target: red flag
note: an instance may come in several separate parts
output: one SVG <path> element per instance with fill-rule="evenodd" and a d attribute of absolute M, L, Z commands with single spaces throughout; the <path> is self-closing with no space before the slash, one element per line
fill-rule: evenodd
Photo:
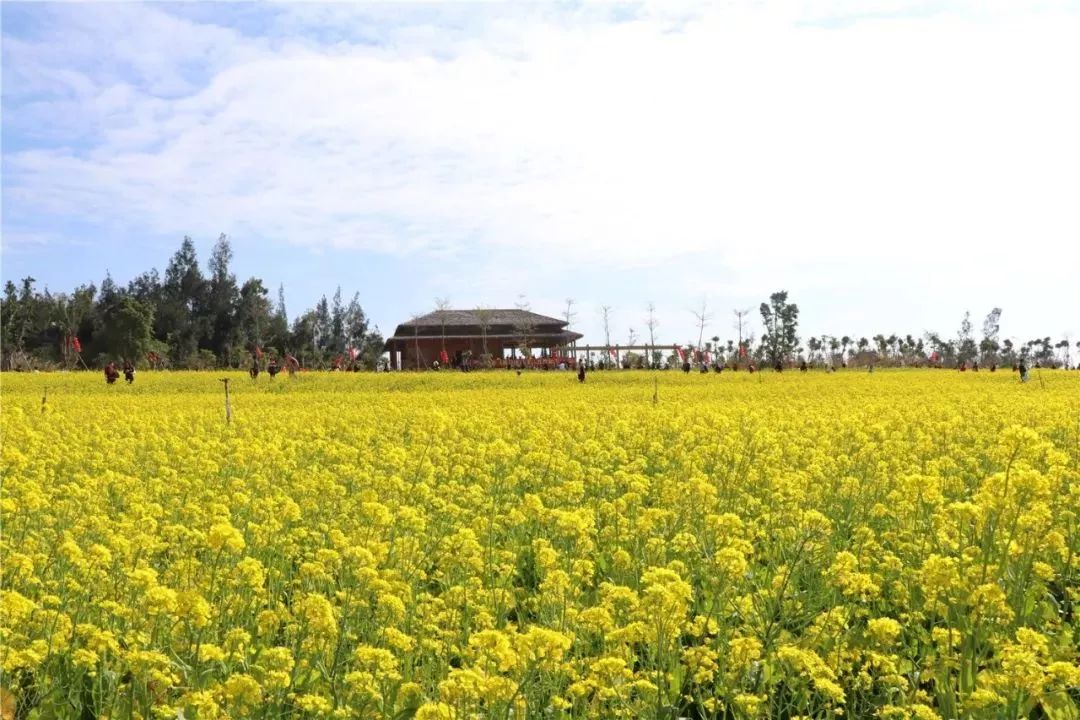
<path fill-rule="evenodd" d="M 444 350 L 441 350 L 439 356 L 439 360 L 441 365 L 448 365 L 449 361 L 448 353 Z"/>
<path fill-rule="evenodd" d="M 617 358 L 617 352 L 614 348 L 609 348 L 609 353 L 612 358 Z"/>
<path fill-rule="evenodd" d="M 684 349 L 680 347 L 675 347 L 676 350 L 680 359 L 681 360 L 685 360 L 686 356 Z"/>
<path fill-rule="evenodd" d="M 745 345 L 740 345 L 739 352 L 739 356 L 742 357 L 746 357 L 747 353 Z"/>
<path fill-rule="evenodd" d="M 81 354 L 81 344 L 76 335 L 72 337 L 71 345 L 73 349 L 77 354 Z"/>
<path fill-rule="evenodd" d="M 358 357 L 359 353 L 359 349 L 354 347 L 349 347 L 348 352 L 350 359 L 354 360 Z"/>
<path fill-rule="evenodd" d="M 263 350 L 259 346 L 255 346 L 255 351 L 256 357 L 260 359 L 263 358 L 264 354 Z"/>

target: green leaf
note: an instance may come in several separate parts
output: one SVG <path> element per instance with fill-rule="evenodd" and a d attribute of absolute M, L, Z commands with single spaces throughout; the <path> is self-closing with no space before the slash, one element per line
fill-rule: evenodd
<path fill-rule="evenodd" d="M 1064 692 L 1057 692 L 1048 694 L 1042 698 L 1040 703 L 1043 711 L 1049 720 L 1080 720 L 1080 710 L 1072 699 Z"/>

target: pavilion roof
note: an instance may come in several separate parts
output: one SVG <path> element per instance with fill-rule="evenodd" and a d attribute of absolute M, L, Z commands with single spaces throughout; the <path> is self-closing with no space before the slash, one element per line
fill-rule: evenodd
<path fill-rule="evenodd" d="M 484 311 L 473 309 L 458 309 L 436 310 L 412 319 L 397 326 L 401 328 L 411 328 L 415 326 L 440 328 L 444 325 L 448 328 L 458 326 L 480 326 L 482 319 L 481 312 L 489 313 L 485 324 L 490 327 L 496 325 L 556 325 L 562 328 L 568 324 L 563 320 L 516 308 L 508 309 L 492 309 Z"/>

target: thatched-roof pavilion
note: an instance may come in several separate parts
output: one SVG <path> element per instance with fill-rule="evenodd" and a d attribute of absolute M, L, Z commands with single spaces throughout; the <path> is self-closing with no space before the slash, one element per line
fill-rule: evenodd
<path fill-rule="evenodd" d="M 430 367 L 434 360 L 457 366 L 467 354 L 478 359 L 486 353 L 497 359 L 505 358 L 525 349 L 539 349 L 548 351 L 566 348 L 581 338 L 581 334 L 566 330 L 566 321 L 519 309 L 482 309 L 478 310 L 437 310 L 398 325 L 393 334 L 385 343 L 393 367 L 413 368 Z"/>

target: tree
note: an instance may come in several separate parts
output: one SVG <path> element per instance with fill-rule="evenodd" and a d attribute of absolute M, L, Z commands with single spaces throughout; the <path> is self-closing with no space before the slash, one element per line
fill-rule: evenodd
<path fill-rule="evenodd" d="M 490 367 L 491 363 L 491 359 L 488 347 L 488 331 L 493 323 L 494 315 L 494 310 L 486 306 L 481 305 L 476 307 L 474 313 L 481 331 L 482 348 L 483 354 L 482 361 L 486 367 Z"/>
<path fill-rule="evenodd" d="M 284 290 L 283 284 L 279 284 L 277 302 L 274 312 L 269 321 L 266 340 L 271 347 L 275 348 L 282 353 L 290 343 L 288 318 L 286 310 Z"/>
<path fill-rule="evenodd" d="M 699 352 L 701 350 L 704 330 L 705 327 L 712 317 L 707 311 L 707 298 L 703 297 L 700 309 L 691 311 L 698 323 L 699 331 L 699 336 L 696 348 Z"/>
<path fill-rule="evenodd" d="M 257 278 L 249 278 L 239 290 L 239 299 L 236 310 L 237 336 L 246 350 L 252 351 L 256 348 L 262 348 L 266 343 L 266 335 L 272 323 L 268 293 L 261 280 Z"/>
<path fill-rule="evenodd" d="M 440 323 L 441 333 L 441 351 L 446 352 L 445 340 L 446 336 L 446 323 L 450 309 L 450 303 L 449 298 L 435 298 L 436 314 Z"/>
<path fill-rule="evenodd" d="M 957 361 L 960 363 L 969 363 L 975 360 L 977 352 L 977 348 L 972 333 L 972 325 L 970 319 L 970 313 L 968 310 L 964 316 L 957 336 L 956 345 Z"/>
<path fill-rule="evenodd" d="M 872 341 L 874 342 L 878 359 L 880 361 L 885 359 L 887 352 L 887 343 L 884 335 L 880 334 L 877 334 L 872 337 Z"/>
<path fill-rule="evenodd" d="M 224 365 L 232 365 L 234 347 L 238 341 L 235 318 L 236 306 L 239 293 L 235 276 L 228 269 L 233 256 L 231 246 L 226 235 L 222 233 L 213 247 L 208 266 L 209 271 L 207 316 L 209 323 L 208 347 Z"/>
<path fill-rule="evenodd" d="M 518 301 L 515 306 L 519 312 L 514 323 L 514 329 L 517 336 L 518 346 L 526 356 L 531 355 L 531 342 L 535 327 L 532 318 L 531 306 L 523 294 L 519 294 Z"/>
<path fill-rule="evenodd" d="M 102 320 L 102 340 L 100 349 L 109 357 L 135 361 L 143 355 L 152 341 L 152 328 L 153 310 L 145 304 L 129 296 L 121 296 L 105 310 Z"/>
<path fill-rule="evenodd" d="M 600 307 L 601 321 L 605 339 L 605 351 L 608 356 L 610 356 L 611 343 L 610 338 L 611 306 L 604 305 Z M 608 360 L 605 356 L 605 362 Z"/>
<path fill-rule="evenodd" d="M 798 344 L 797 330 L 799 309 L 796 304 L 787 302 L 788 295 L 786 291 L 778 291 L 770 296 L 770 303 L 761 303 L 760 310 L 765 331 L 762 337 L 762 344 L 769 364 L 782 363 L 792 356 Z"/>
<path fill-rule="evenodd" d="M 290 335 L 290 349 L 298 356 L 302 363 L 306 364 L 308 358 L 313 358 L 318 355 L 317 342 L 317 328 L 318 322 L 316 310 L 308 310 L 294 319 Z"/>
<path fill-rule="evenodd" d="M 979 344 L 979 349 L 984 364 L 997 361 L 997 354 L 1000 347 L 998 342 L 998 338 L 1000 327 L 1001 308 L 994 307 L 984 320 L 982 334 L 982 338 Z"/>
<path fill-rule="evenodd" d="M 738 357 L 745 355 L 748 351 L 748 344 L 744 340 L 744 326 L 746 323 L 745 317 L 750 313 L 750 308 L 739 310 L 732 310 L 736 318 L 733 328 L 737 329 L 738 335 Z M 735 363 L 738 364 L 738 359 Z"/>
<path fill-rule="evenodd" d="M 1011 365 L 1016 362 L 1017 356 L 1015 349 L 1013 339 L 1005 339 L 1002 343 L 1002 356 L 1001 358 L 1003 363 Z"/>
<path fill-rule="evenodd" d="M 410 322 L 414 331 L 414 353 L 415 369 L 419 370 L 421 366 L 420 348 L 419 341 L 419 322 L 422 315 L 419 313 L 413 313 L 410 319 Z"/>
<path fill-rule="evenodd" d="M 320 299 L 315 308 L 314 325 L 314 344 L 316 352 L 321 355 L 331 349 L 331 317 L 329 304 L 324 294 Z"/>
<path fill-rule="evenodd" d="M 659 364 L 659 358 L 655 357 L 655 332 L 660 323 L 655 314 L 655 304 L 650 300 L 647 306 L 647 315 L 645 320 L 645 324 L 649 333 L 649 367 L 655 369 Z"/>
<path fill-rule="evenodd" d="M 329 348 L 332 354 L 340 354 L 344 352 L 346 348 L 345 319 L 345 309 L 343 303 L 340 284 L 336 289 L 331 301 L 329 331 L 330 337 Z"/>
<path fill-rule="evenodd" d="M 95 286 L 91 284 L 78 287 L 70 296 L 62 293 L 56 296 L 51 309 L 52 315 L 51 324 L 58 329 L 61 359 L 65 368 L 71 367 L 75 360 L 73 346 L 74 339 L 78 336 L 79 330 L 85 320 L 91 317 L 94 309 Z M 147 306 L 154 307 L 147 301 L 143 301 Z"/>
<path fill-rule="evenodd" d="M 945 366 L 952 366 L 957 364 L 956 346 L 954 342 L 947 341 L 942 338 L 935 332 L 928 331 L 925 335 L 925 339 L 930 347 L 931 351 L 937 354 L 939 363 Z"/>
<path fill-rule="evenodd" d="M 344 318 L 344 331 L 346 347 L 363 350 L 364 344 L 369 338 L 369 321 L 360 304 L 359 293 L 356 292 L 345 311 Z"/>
<path fill-rule="evenodd" d="M 98 288 L 94 284 L 80 285 L 69 293 L 36 290 L 34 277 L 25 278 L 20 285 L 7 281 L 0 298 L 0 369 L 33 368 L 37 363 L 70 368 L 74 359 L 74 337 L 79 337 L 83 364 L 102 363 L 121 355 L 136 361 L 149 349 L 170 357 L 173 367 L 203 368 L 221 363 L 234 364 L 241 348 L 271 344 L 280 351 L 291 350 L 316 361 L 321 355 L 315 338 L 329 347 L 341 348 L 344 341 L 360 344 L 369 352 L 380 336 L 377 329 L 369 332 L 357 296 L 348 308 L 341 308 L 340 291 L 336 294 L 334 312 L 324 305 L 300 316 L 291 331 L 285 308 L 283 286 L 279 286 L 277 307 L 272 313 L 267 291 L 261 279 L 251 277 L 240 288 L 229 269 L 232 253 L 227 237 L 220 236 L 209 261 L 207 277 L 200 269 L 193 241 L 187 236 L 168 262 L 163 279 L 154 268 L 135 276 L 123 287 L 108 272 Z M 151 317 L 151 337 L 147 343 L 140 329 L 140 317 Z"/>
<path fill-rule="evenodd" d="M 162 290 L 162 307 L 158 314 L 158 337 L 167 342 L 174 364 L 181 365 L 197 354 L 203 333 L 203 312 L 207 303 L 206 292 L 206 282 L 199 268 L 194 244 L 190 237 L 185 237 L 180 248 L 173 256 L 166 268 Z"/>
<path fill-rule="evenodd" d="M 40 324 L 36 321 L 38 301 L 34 288 L 35 278 L 27 277 L 22 280 L 21 290 L 17 290 L 14 284 L 9 281 L 5 287 L 5 305 L 8 309 L 4 314 L 4 351 L 7 358 L 5 367 L 30 367 L 28 341 Z"/>

